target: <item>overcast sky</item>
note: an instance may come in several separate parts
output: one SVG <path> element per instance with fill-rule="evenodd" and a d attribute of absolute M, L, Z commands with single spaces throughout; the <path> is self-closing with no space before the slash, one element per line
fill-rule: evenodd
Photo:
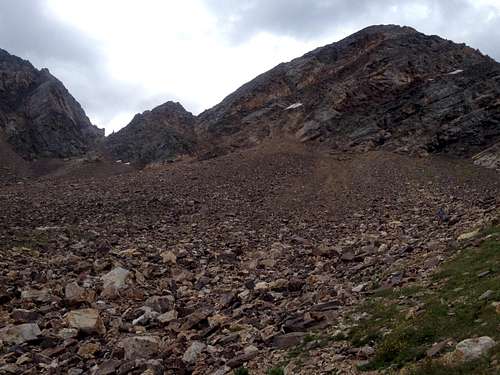
<path fill-rule="evenodd" d="M 368 25 L 392 23 L 411 26 L 427 34 L 437 34 L 458 42 L 465 42 L 500 61 L 500 0 L 203 0 L 0 0 L 0 48 L 29 60 L 38 68 L 46 67 L 61 80 L 83 106 L 93 123 L 106 128 L 107 134 L 128 124 L 135 113 L 144 111 L 169 100 L 179 101 L 190 111 L 196 114 L 214 105 L 245 82 L 283 61 L 288 61 L 318 47 L 338 40 Z"/>

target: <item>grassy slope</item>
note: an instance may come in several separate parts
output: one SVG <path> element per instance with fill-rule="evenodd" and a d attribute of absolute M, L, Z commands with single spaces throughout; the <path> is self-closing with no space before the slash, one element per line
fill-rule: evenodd
<path fill-rule="evenodd" d="M 369 318 L 358 323 L 351 333 L 350 340 L 354 346 L 374 345 L 376 350 L 375 357 L 362 369 L 369 370 L 396 369 L 406 367 L 411 374 L 497 374 L 499 370 L 493 359 L 500 359 L 500 350 L 499 346 L 492 350 L 488 358 L 469 364 L 451 368 L 426 358 L 426 352 L 434 343 L 449 340 L 455 343 L 467 338 L 482 336 L 489 336 L 500 343 L 500 317 L 491 302 L 500 300 L 500 226 L 485 233 L 487 239 L 478 247 L 468 248 L 461 251 L 441 268 L 427 284 L 417 283 L 403 289 L 387 291 L 369 299 L 358 311 L 369 313 Z M 480 296 L 488 290 L 493 292 L 489 298 L 480 300 Z M 490 272 L 484 275 L 485 270 Z"/>

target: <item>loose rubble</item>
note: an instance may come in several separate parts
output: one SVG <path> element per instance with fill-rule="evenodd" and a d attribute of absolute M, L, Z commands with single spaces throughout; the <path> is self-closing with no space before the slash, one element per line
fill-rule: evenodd
<path fill-rule="evenodd" d="M 485 227 L 497 217 L 499 174 L 465 162 L 434 157 L 420 159 L 388 153 L 349 154 L 343 161 L 325 151 L 287 145 L 265 145 L 257 149 L 199 163 L 176 163 L 127 175 L 82 179 L 42 179 L 29 184 L 3 186 L 0 195 L 0 243 L 2 251 L 0 274 L 0 372 L 23 373 L 111 374 L 115 373 L 226 374 L 243 365 L 254 374 L 262 374 L 287 359 L 287 353 L 298 345 L 312 347 L 310 331 L 348 330 L 338 326 L 340 317 L 377 290 L 403 285 L 424 278 L 460 247 L 482 239 L 474 236 L 457 242 L 460 235 Z M 312 349 L 311 362 L 300 368 L 291 363 L 286 373 L 313 374 L 319 368 L 355 373 L 356 365 L 373 355 L 372 346 L 348 347 L 346 342 L 333 342 L 327 346 Z M 495 303 L 490 294 L 482 303 Z"/>

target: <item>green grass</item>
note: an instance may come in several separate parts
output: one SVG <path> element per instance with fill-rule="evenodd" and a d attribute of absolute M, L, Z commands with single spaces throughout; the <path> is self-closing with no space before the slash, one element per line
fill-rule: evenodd
<path fill-rule="evenodd" d="M 431 285 L 426 288 L 418 284 L 398 290 L 384 291 L 376 295 L 364 304 L 359 311 L 369 313 L 369 318 L 358 323 L 349 336 L 353 346 L 374 345 L 376 349 L 375 355 L 369 364 L 364 366 L 362 370 L 377 370 L 389 368 L 400 368 L 424 359 L 426 351 L 436 342 L 451 339 L 457 342 L 467 338 L 479 336 L 489 336 L 500 342 L 499 320 L 491 301 L 500 301 L 500 227 L 488 231 L 493 236 L 481 244 L 479 248 L 464 249 L 446 263 L 433 276 Z M 431 362 L 425 362 L 421 370 L 416 370 L 415 374 L 445 374 L 480 373 L 490 374 L 484 362 L 479 362 L 451 370 Z M 494 291 L 489 300 L 479 300 L 480 295 L 489 290 Z M 408 315 L 409 307 L 421 306 L 419 314 Z M 489 271 L 488 275 L 481 277 L 477 276 L 484 271 Z"/>
<path fill-rule="evenodd" d="M 270 368 L 267 372 L 267 375 L 284 375 L 284 369 L 281 367 L 275 367 L 271 369 Z"/>
<path fill-rule="evenodd" d="M 241 367 L 239 368 L 234 371 L 234 375 L 249 375 L 249 370 L 243 367 Z"/>

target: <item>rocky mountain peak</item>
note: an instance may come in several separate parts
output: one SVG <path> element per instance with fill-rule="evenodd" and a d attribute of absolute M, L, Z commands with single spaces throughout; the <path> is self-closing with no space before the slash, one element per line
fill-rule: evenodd
<path fill-rule="evenodd" d="M 51 74 L 47 68 L 38 70 L 29 62 L 1 50 L 0 55 L 0 127 L 5 135 L 6 142 L 10 144 L 17 153 L 26 159 L 33 159 L 43 157 L 53 157 L 60 158 L 81 155 L 95 146 L 96 142 L 104 137 L 104 132 L 93 125 L 88 118 L 81 106 L 58 79 Z"/>
<path fill-rule="evenodd" d="M 469 157 L 500 140 L 499 127 L 495 125 L 500 115 L 496 102 L 500 89 L 497 78 L 500 65 L 477 50 L 433 35 L 425 35 L 409 27 L 393 25 L 378 25 L 368 27 L 339 41 L 316 49 L 287 63 L 282 63 L 245 84 L 218 104 L 195 118 L 186 112 L 179 103 L 169 102 L 135 118 L 129 126 L 134 127 L 147 125 L 150 130 L 161 126 L 162 130 L 176 135 L 169 140 L 168 157 L 178 152 L 194 154 L 202 158 L 224 154 L 237 149 L 253 147 L 269 139 L 286 139 L 304 143 L 321 144 L 335 150 L 365 151 L 378 149 L 421 154 L 442 152 Z M 186 128 L 193 128 L 187 133 L 190 146 L 177 148 L 173 143 L 184 137 Z M 143 139 L 146 144 L 134 142 L 134 146 L 122 145 L 123 150 L 148 148 L 149 137 Z M 112 138 L 115 150 L 119 136 Z"/>

